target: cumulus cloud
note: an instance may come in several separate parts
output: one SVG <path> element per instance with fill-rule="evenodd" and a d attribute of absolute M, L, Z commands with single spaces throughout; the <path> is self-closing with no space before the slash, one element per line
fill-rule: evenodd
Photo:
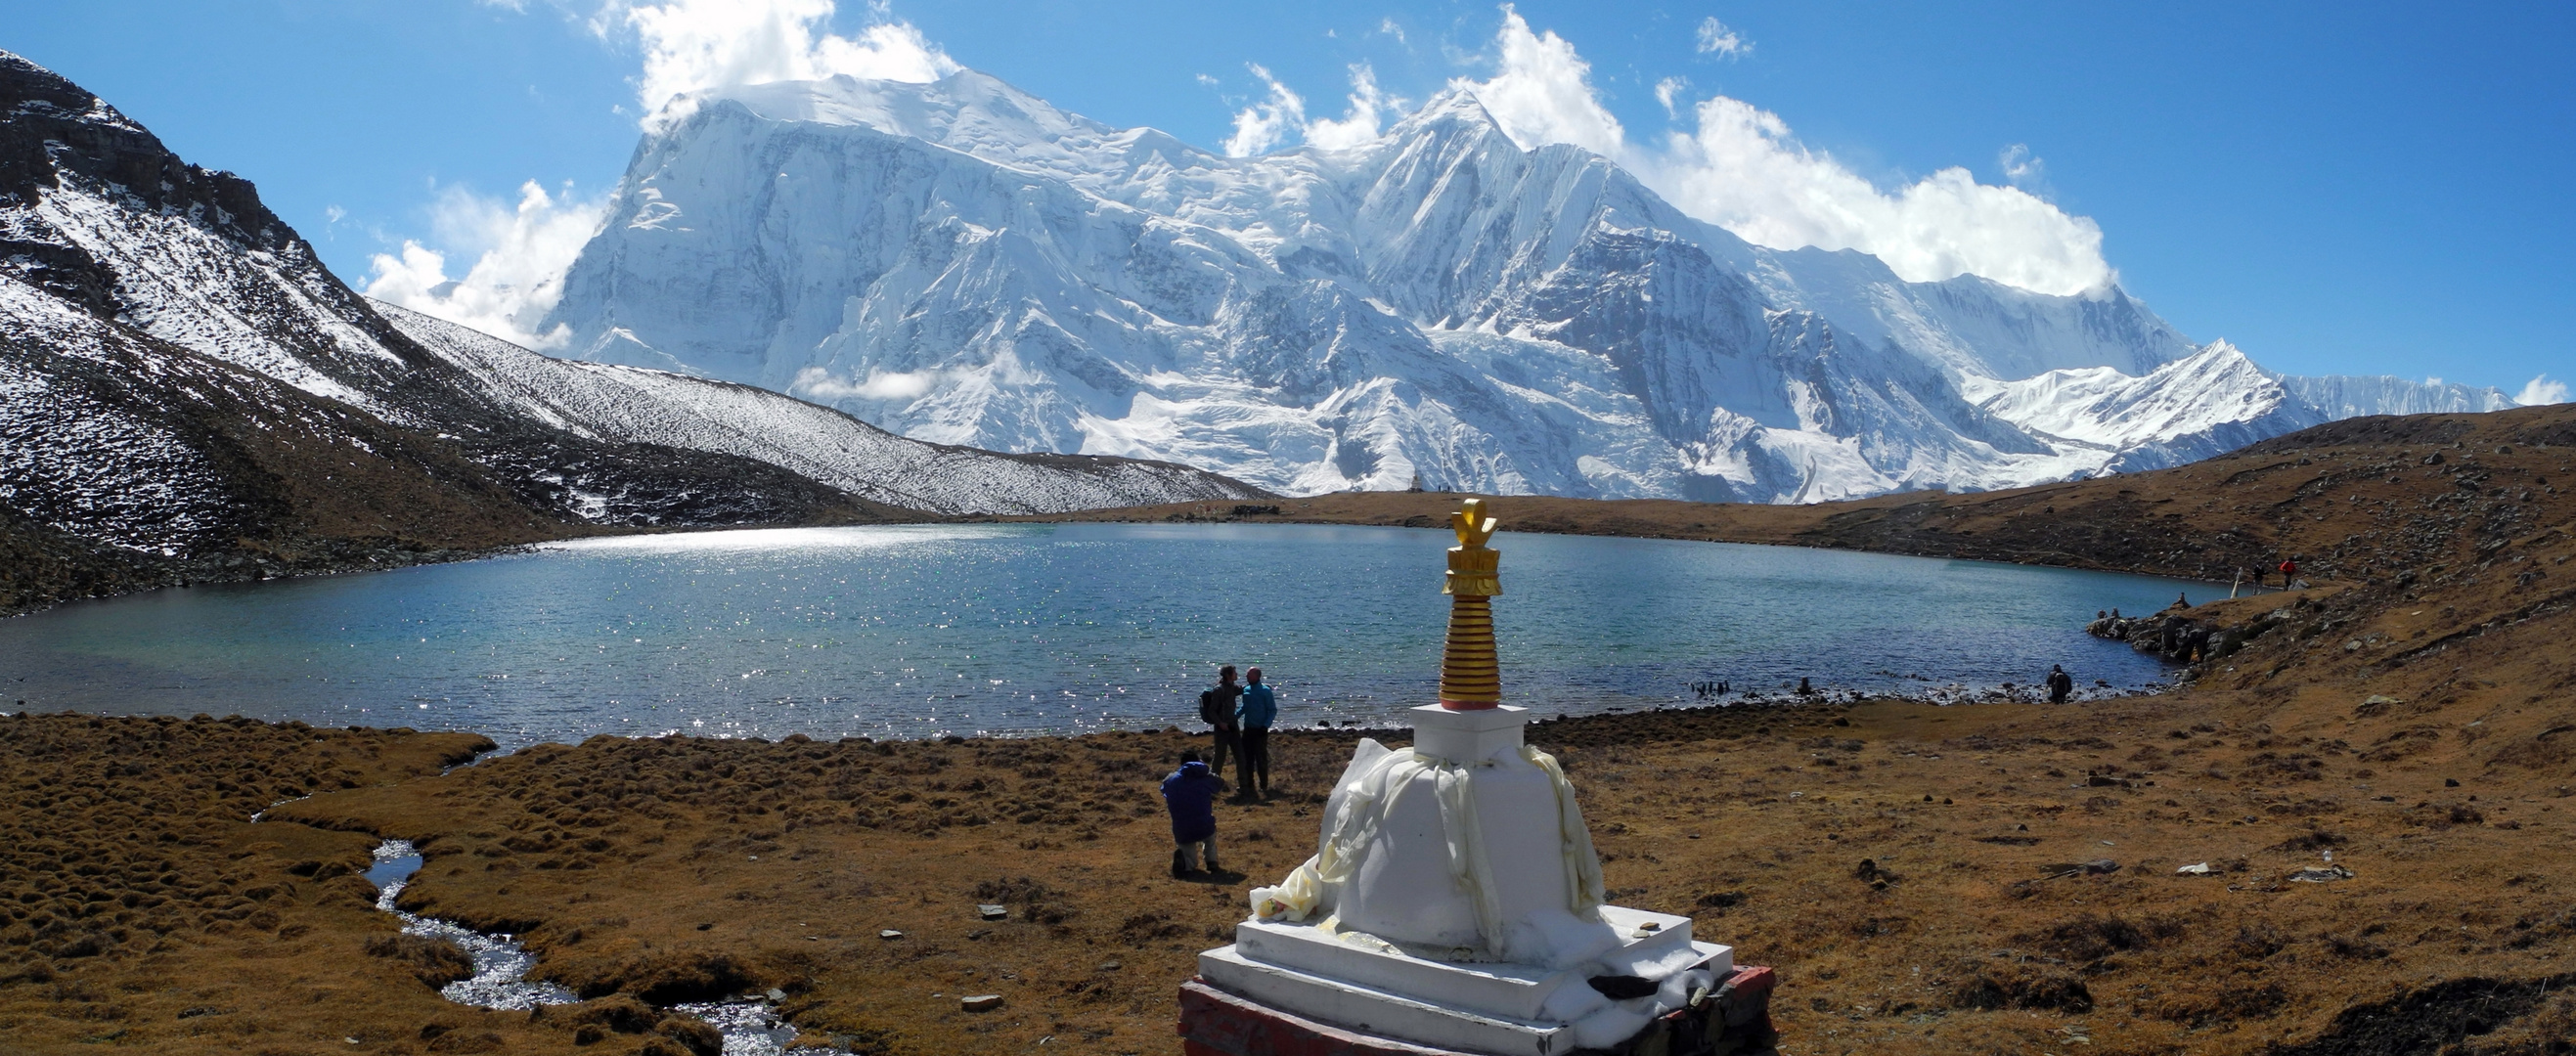
<path fill-rule="evenodd" d="M 1624 129 L 1604 105 L 1589 79 L 1590 65 L 1578 55 L 1573 45 L 1552 31 L 1537 34 L 1511 6 L 1503 6 L 1504 22 L 1497 38 L 1496 74 L 1488 80 L 1452 79 L 1450 88 L 1471 91 L 1514 140 L 1527 148 L 1546 143 L 1570 143 L 1616 159 L 1626 155 Z"/>
<path fill-rule="evenodd" d="M 1347 113 L 1339 119 L 1307 117 L 1305 100 L 1259 64 L 1247 64 L 1247 68 L 1266 85 L 1266 95 L 1236 113 L 1233 130 L 1221 147 L 1231 157 L 1257 156 L 1297 140 L 1327 150 L 1347 149 L 1374 140 L 1381 134 L 1381 115 L 1401 114 L 1406 101 L 1386 95 L 1378 86 L 1372 67 L 1365 63 L 1351 65 Z"/>
<path fill-rule="evenodd" d="M 562 323 L 542 334 L 536 328 L 561 298 L 564 276 L 584 245 L 598 231 L 606 210 L 606 196 L 578 200 L 567 184 L 558 196 L 529 180 L 513 204 L 454 187 L 443 191 L 432 207 L 435 242 L 457 252 L 477 254 L 474 264 L 460 277 L 446 274 L 448 253 L 406 239 L 397 253 L 373 255 L 367 295 L 539 350 L 559 348 L 570 339 Z"/>
<path fill-rule="evenodd" d="M 1316 119 L 1305 125 L 1304 133 L 1306 142 L 1322 149 L 1337 150 L 1358 146 L 1378 138 L 1381 132 L 1381 115 L 1401 114 L 1404 101 L 1386 96 L 1377 83 L 1372 67 L 1365 63 L 1349 66 L 1351 90 L 1347 97 L 1348 109 L 1341 119 Z"/>
<path fill-rule="evenodd" d="M 2534 406 L 2569 402 L 2570 388 L 2566 382 L 2549 380 L 2544 374 L 2533 377 L 2514 398 L 2516 403 L 2523 406 Z"/>
<path fill-rule="evenodd" d="M 1643 175 L 1680 208 L 1757 244 L 1779 248 L 1855 249 L 1877 256 L 1908 281 L 1936 281 L 1969 272 L 2036 292 L 2069 295 L 2095 289 L 2116 278 L 2101 252 L 2102 230 L 2090 218 L 2072 216 L 2021 188 L 1979 184 L 1965 168 L 1945 168 L 1889 194 L 1825 154 L 1801 145 L 1777 115 L 1719 95 L 1697 105 L 1695 131 L 1670 133 L 1659 155 L 1635 163 Z"/>
<path fill-rule="evenodd" d="M 908 22 L 886 20 L 882 6 L 870 9 L 876 19 L 853 37 L 838 36 L 826 29 L 837 8 L 833 0 L 671 0 L 647 5 L 614 0 L 591 20 L 591 29 L 605 38 L 632 31 L 642 51 L 642 69 L 636 81 L 646 130 L 658 130 L 687 115 L 690 105 L 679 97 L 705 89 L 788 80 L 817 79 L 842 74 L 863 78 L 918 82 L 937 81 L 962 67 Z"/>
<path fill-rule="evenodd" d="M 1758 244 L 1776 248 L 1856 249 L 1879 257 L 1905 280 L 1935 281 L 1969 273 L 2038 292 L 2067 295 L 2096 289 L 2116 278 L 2101 252 L 2102 231 L 2090 218 L 2072 216 L 2022 187 L 1979 184 L 1965 168 L 1947 168 L 1892 190 L 1884 190 L 1830 156 L 1801 144 L 1778 115 L 1721 94 L 1687 108 L 1692 129 L 1672 131 L 1659 142 L 1632 144 L 1590 80 L 1590 68 L 1571 44 L 1551 31 L 1536 31 L 1508 5 L 1494 47 L 1495 74 L 1487 80 L 1457 79 L 1450 86 L 1472 92 L 1520 146 L 1569 142 L 1617 160 L 1682 210 Z M 2026 146 L 2015 145 L 2001 155 L 2007 176 L 2037 185 L 2042 168 Z M 1672 77 L 1656 85 L 1656 98 L 1678 117 L 1687 82 Z M 1731 37 L 1737 50 L 1751 46 L 1710 21 L 1703 24 L 1702 43 Z"/>
<path fill-rule="evenodd" d="M 1258 64 L 1247 64 L 1250 71 L 1268 86 L 1268 95 L 1238 112 L 1234 119 L 1232 133 L 1221 147 L 1231 157 L 1248 157 L 1268 152 L 1302 129 L 1306 124 L 1303 99 Z"/>
<path fill-rule="evenodd" d="M 1698 27 L 1696 35 L 1696 50 L 1703 54 L 1713 54 L 1728 58 L 1739 58 L 1752 50 L 1752 42 L 1743 38 L 1739 33 L 1723 25 L 1718 18 L 1705 17 Z"/>

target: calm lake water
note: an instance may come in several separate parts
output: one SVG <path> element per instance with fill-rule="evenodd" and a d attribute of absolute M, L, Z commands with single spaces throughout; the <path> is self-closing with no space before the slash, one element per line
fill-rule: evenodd
<path fill-rule="evenodd" d="M 231 714 L 311 723 L 481 730 L 510 747 L 601 734 L 837 737 L 1056 732 L 1188 723 L 1217 663 L 1263 666 L 1281 690 L 1285 724 L 1382 722 L 1402 708 L 1433 702 L 1447 600 L 1439 591 L 1448 531 L 1310 526 L 1009 525 L 750 530 L 584 541 L 474 562 L 336 577 L 176 590 L 77 604 L 0 622 L 0 707 L 136 714 Z M 1508 702 L 1556 713 L 1699 703 L 1691 684 L 1711 679 L 1772 693 L 1806 675 L 1820 688 L 1908 692 L 2035 682 L 2056 662 L 2087 686 L 2140 687 L 2163 677 L 2157 662 L 2080 632 L 2097 609 L 2150 612 L 2205 584 L 2078 571 L 1792 548 L 1508 533 L 1498 535 L 1506 594 L 1494 606 Z"/>

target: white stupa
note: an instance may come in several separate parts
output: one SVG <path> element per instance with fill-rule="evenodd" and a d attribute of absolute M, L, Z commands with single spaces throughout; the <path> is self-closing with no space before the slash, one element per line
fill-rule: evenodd
<path fill-rule="evenodd" d="M 1462 545 L 1449 551 L 1453 605 L 1439 703 L 1412 709 L 1415 743 L 1395 750 L 1364 739 L 1329 797 L 1317 853 L 1276 886 L 1253 889 L 1252 917 L 1237 926 L 1235 944 L 1201 954 L 1199 982 L 1226 995 L 1224 1008 L 1185 994 L 1182 1032 L 1198 1052 L 1239 1052 L 1228 1042 L 1264 1011 L 1435 1051 L 1540 1056 L 1614 1047 L 1649 1030 L 1673 1030 L 1674 1013 L 1697 1009 L 1692 1038 L 1724 1032 L 1705 1026 L 1713 995 L 1735 974 L 1731 948 L 1695 940 L 1690 918 L 1604 905 L 1601 868 L 1572 789 L 1553 758 L 1522 743 L 1527 709 L 1500 705 L 1489 599 L 1499 593 L 1496 552 L 1483 546 L 1495 526 L 1472 499 L 1454 519 Z"/>

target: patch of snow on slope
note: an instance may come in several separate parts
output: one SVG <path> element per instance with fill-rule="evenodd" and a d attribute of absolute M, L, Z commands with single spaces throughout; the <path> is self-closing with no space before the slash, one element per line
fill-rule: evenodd
<path fill-rule="evenodd" d="M 639 368 L 553 359 L 464 327 L 379 302 L 376 309 L 410 337 L 476 378 L 490 394 L 532 416 L 596 439 L 654 444 L 744 456 L 782 468 L 873 501 L 938 513 L 1034 513 L 1179 501 L 1247 499 L 1257 494 L 1179 465 L 1101 461 L 1052 463 L 918 441 L 892 435 L 834 410 L 759 389 Z"/>

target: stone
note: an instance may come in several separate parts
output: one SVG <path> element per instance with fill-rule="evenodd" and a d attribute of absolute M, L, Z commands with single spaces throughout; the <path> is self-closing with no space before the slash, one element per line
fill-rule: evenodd
<path fill-rule="evenodd" d="M 960 1010 L 968 1012 L 984 1012 L 1000 1008 L 1004 1002 L 1002 996 L 997 994 L 965 996 L 960 1001 Z"/>
<path fill-rule="evenodd" d="M 1008 918 L 1009 912 L 1007 906 L 995 904 L 978 904 L 977 910 L 981 919 L 989 921 L 1003 920 Z"/>

